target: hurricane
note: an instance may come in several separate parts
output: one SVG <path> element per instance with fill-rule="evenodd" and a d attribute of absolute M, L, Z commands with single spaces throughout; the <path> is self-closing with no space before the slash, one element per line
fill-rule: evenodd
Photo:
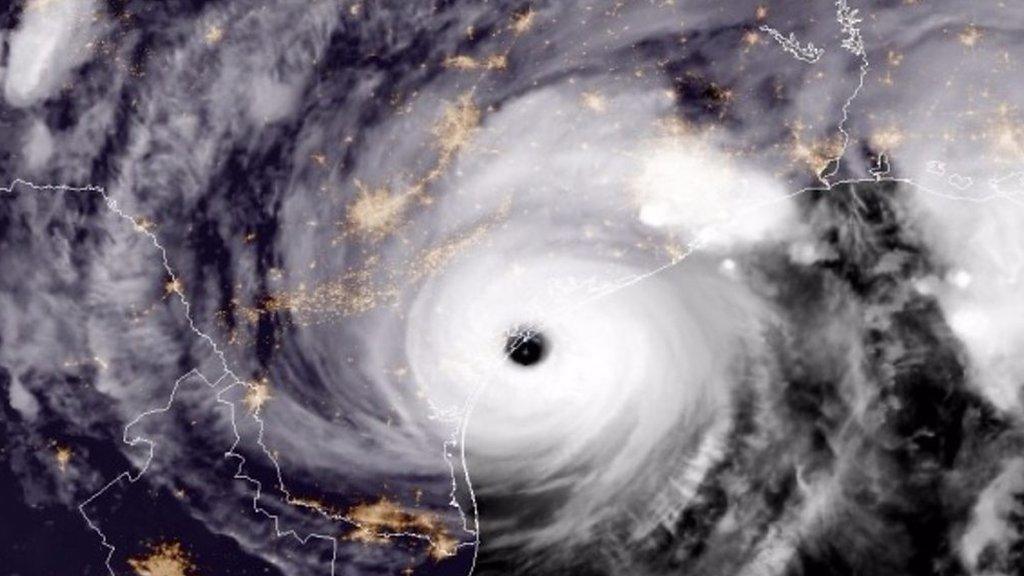
<path fill-rule="evenodd" d="M 0 510 L 0 573 L 194 576 L 205 574 L 743 575 L 1009 575 L 1024 571 L 1024 291 L 1023 126 L 1019 99 L 1020 7 L 953 1 L 718 2 L 681 0 L 507 2 L 350 0 L 178 1 L 25 0 L 0 8 L 0 479 L 9 503 Z"/>

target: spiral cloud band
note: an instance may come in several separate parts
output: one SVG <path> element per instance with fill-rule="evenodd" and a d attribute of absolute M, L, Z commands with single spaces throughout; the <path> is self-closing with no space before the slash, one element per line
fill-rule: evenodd
<path fill-rule="evenodd" d="M 12 497 L 0 518 L 0 573 L 194 574 L 765 575 L 1014 575 L 1024 566 L 1024 332 L 1022 172 L 1024 125 L 1018 99 L 1021 8 L 1007 4 L 825 1 L 439 2 L 278 0 L 268 3 L 29 0 L 0 8 L 0 175 L 0 483 Z"/>

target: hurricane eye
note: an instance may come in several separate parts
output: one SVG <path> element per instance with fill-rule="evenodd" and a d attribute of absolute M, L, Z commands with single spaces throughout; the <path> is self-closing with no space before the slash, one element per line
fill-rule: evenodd
<path fill-rule="evenodd" d="M 548 354 L 549 344 L 543 333 L 533 328 L 519 327 L 507 332 L 504 348 L 505 354 L 509 361 L 524 367 L 534 366 L 544 360 Z"/>

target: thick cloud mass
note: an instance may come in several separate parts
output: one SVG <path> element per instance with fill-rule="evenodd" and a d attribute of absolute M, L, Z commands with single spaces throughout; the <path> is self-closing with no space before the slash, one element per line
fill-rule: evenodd
<path fill-rule="evenodd" d="M 1024 570 L 1024 210 L 1021 206 L 1020 7 L 966 2 L 517 2 L 279 1 L 269 3 L 31 0 L 0 8 L 0 176 L 0 482 L 10 503 L 0 515 L 0 572 L 15 574 L 370 574 L 1015 575 Z"/>

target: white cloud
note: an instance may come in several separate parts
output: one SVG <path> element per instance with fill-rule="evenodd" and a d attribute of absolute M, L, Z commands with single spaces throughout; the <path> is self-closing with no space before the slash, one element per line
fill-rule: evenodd
<path fill-rule="evenodd" d="M 25 144 L 23 148 L 23 156 L 26 167 L 30 170 L 36 170 L 41 168 L 46 165 L 53 153 L 54 147 L 54 142 L 51 133 L 45 124 L 40 121 L 36 121 L 28 132 Z"/>
<path fill-rule="evenodd" d="M 1024 458 L 1016 458 L 1003 462 L 1002 472 L 993 482 L 986 487 L 979 497 L 973 511 L 973 522 L 960 540 L 960 552 L 966 564 L 972 569 L 976 568 L 978 557 L 986 547 L 993 544 L 1005 549 L 1011 533 L 1005 519 L 1007 511 L 1012 509 L 1013 504 L 1012 495 L 1024 487 Z"/>
<path fill-rule="evenodd" d="M 67 78 L 70 72 L 89 58 L 91 51 L 89 45 L 99 34 L 98 17 L 98 7 L 94 0 L 53 0 L 30 2 L 24 12 L 22 25 L 11 35 L 9 65 L 3 87 L 3 95 L 9 105 L 17 107 L 29 106 L 47 98 L 53 94 Z"/>
<path fill-rule="evenodd" d="M 936 250 L 940 261 L 951 268 L 944 281 L 933 288 L 953 332 L 964 344 L 969 355 L 972 382 L 999 409 L 1015 411 L 1024 409 L 1021 402 L 1024 379 L 1024 357 L 1019 353 L 1024 344 L 1024 208 L 1001 199 L 978 203 L 952 200 L 920 191 L 917 203 L 928 245 Z"/>
<path fill-rule="evenodd" d="M 277 81 L 267 76 L 260 76 L 253 80 L 249 110 L 252 119 L 258 123 L 272 123 L 288 117 L 294 111 L 302 88 L 297 84 L 288 84 Z"/>
<path fill-rule="evenodd" d="M 654 145 L 641 154 L 641 169 L 633 184 L 640 201 L 639 218 L 645 224 L 655 228 L 686 231 L 695 234 L 712 247 L 765 240 L 794 223 L 793 207 L 779 183 L 753 166 L 745 166 L 709 144 L 693 138 L 672 138 Z"/>

